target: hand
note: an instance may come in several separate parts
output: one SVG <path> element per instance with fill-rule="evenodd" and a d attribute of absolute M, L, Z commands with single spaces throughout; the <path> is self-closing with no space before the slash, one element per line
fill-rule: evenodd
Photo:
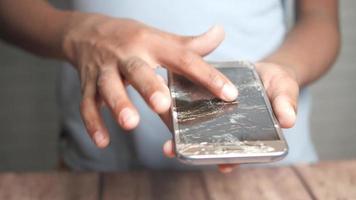
<path fill-rule="evenodd" d="M 163 66 L 172 71 L 185 76 L 195 82 L 204 86 L 215 95 L 226 101 L 233 101 L 237 96 L 237 91 L 233 84 L 222 74 L 204 61 L 202 57 L 215 49 L 224 38 L 224 33 L 221 27 L 216 26 L 200 36 L 180 36 L 164 32 L 153 28 L 134 20 L 113 18 L 97 14 L 74 13 L 70 24 L 64 35 L 63 46 L 65 56 L 76 68 L 80 77 L 82 94 L 81 109 L 81 114 L 88 133 L 98 147 L 106 147 L 109 142 L 109 135 L 99 111 L 102 102 L 110 109 L 113 116 L 122 128 L 129 130 L 135 128 L 139 121 L 139 115 L 137 110 L 129 99 L 125 89 L 125 83 L 131 84 L 142 96 L 150 107 L 156 112 L 161 114 L 168 112 L 171 102 L 168 88 L 154 72 L 154 67 Z"/>
<path fill-rule="evenodd" d="M 294 70 L 291 68 L 284 67 L 277 64 L 271 63 L 256 63 L 256 69 L 260 76 L 267 93 L 268 97 L 271 102 L 273 110 L 282 128 L 290 128 L 294 126 L 296 120 L 297 104 L 299 92 L 299 87 L 297 83 L 297 79 Z M 171 139 L 164 144 L 163 149 L 164 154 L 168 157 L 175 157 L 173 145 Z M 236 165 L 228 164 L 223 165 L 219 165 L 219 170 L 224 173 L 231 172 Z"/>

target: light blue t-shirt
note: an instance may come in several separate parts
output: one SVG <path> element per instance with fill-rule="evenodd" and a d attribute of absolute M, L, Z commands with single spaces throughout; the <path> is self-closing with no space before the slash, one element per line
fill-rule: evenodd
<path fill-rule="evenodd" d="M 96 0 L 73 0 L 73 8 L 80 11 L 100 13 L 116 17 L 135 19 L 165 31 L 183 35 L 195 35 L 205 32 L 213 25 L 218 24 L 224 27 L 226 34 L 225 40 L 215 51 L 205 59 L 209 60 L 220 61 L 244 59 L 243 60 L 257 61 L 271 53 L 281 44 L 286 33 L 285 16 L 282 0 L 251 0 L 247 1 L 241 0 L 221 0 L 217 1 L 195 0 L 166 1 L 162 0 L 143 1 L 137 0 L 108 0 L 104 1 Z M 128 88 L 129 95 L 139 110 L 141 117 L 140 125 L 133 131 L 133 143 L 128 142 L 128 139 L 117 126 L 108 111 L 104 111 L 105 119 L 111 133 L 111 145 L 106 149 L 98 150 L 87 135 L 79 114 L 80 90 L 79 82 L 76 73 L 67 63 L 62 69 L 60 88 L 59 92 L 63 123 L 64 137 L 62 148 L 63 157 L 67 164 L 76 169 L 111 170 L 123 170 L 130 167 L 130 161 L 133 155 L 130 151 L 130 145 L 134 147 L 140 165 L 153 168 L 179 168 L 183 166 L 175 161 L 164 158 L 161 148 L 164 141 L 171 138 L 171 134 L 156 114 L 152 112 L 139 95 L 132 88 Z M 309 98 L 305 90 L 301 92 L 297 123 L 295 127 L 284 131 L 290 147 L 289 155 L 280 163 L 307 162 L 318 160 L 309 135 Z"/>

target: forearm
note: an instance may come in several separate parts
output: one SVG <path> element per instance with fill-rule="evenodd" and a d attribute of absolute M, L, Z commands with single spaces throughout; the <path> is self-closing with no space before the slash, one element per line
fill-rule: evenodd
<path fill-rule="evenodd" d="M 62 44 L 63 34 L 65 30 L 71 14 L 70 12 L 60 11 L 55 9 L 45 1 L 37 0 L 2 0 L 0 3 L 0 33 L 2 38 L 9 42 L 19 46 L 29 51 L 42 56 L 58 58 L 63 58 Z"/>
<path fill-rule="evenodd" d="M 340 36 L 338 27 L 337 4 L 335 5 L 328 5 L 332 11 L 325 9 L 318 9 L 312 6 L 298 5 L 299 16 L 294 27 L 287 35 L 282 45 L 271 55 L 264 59 L 264 61 L 276 63 L 291 69 L 295 74 L 299 85 L 303 86 L 312 82 L 317 79 L 329 69 L 335 60 L 339 50 L 340 42 Z"/>

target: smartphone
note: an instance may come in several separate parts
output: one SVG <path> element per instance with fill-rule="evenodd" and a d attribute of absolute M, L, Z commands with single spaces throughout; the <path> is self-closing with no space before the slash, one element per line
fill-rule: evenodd
<path fill-rule="evenodd" d="M 233 82 L 239 91 L 239 96 L 234 102 L 225 102 L 214 96 L 203 87 L 195 84 L 183 76 L 168 72 L 168 79 L 170 91 L 172 99 L 171 112 L 173 127 L 174 146 L 177 158 L 182 162 L 195 165 L 212 164 L 245 163 L 270 162 L 279 160 L 286 156 L 288 152 L 288 146 L 286 141 L 283 136 L 280 126 L 274 115 L 268 98 L 262 83 L 252 63 L 244 61 L 237 61 L 233 62 L 209 62 Z"/>

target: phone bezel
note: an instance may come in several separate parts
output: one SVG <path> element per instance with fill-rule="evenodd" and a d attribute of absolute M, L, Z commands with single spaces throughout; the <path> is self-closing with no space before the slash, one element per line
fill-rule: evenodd
<path fill-rule="evenodd" d="M 263 143 L 273 148 L 273 151 L 265 152 L 236 153 L 218 154 L 203 154 L 195 155 L 186 151 L 181 153 L 178 147 L 177 149 L 177 140 L 179 133 L 179 127 L 178 123 L 176 107 L 176 103 L 174 95 L 175 89 L 173 85 L 173 78 L 174 74 L 169 71 L 168 74 L 168 86 L 169 86 L 172 99 L 171 110 L 172 123 L 173 127 L 173 132 L 174 146 L 177 158 L 182 162 L 195 165 L 212 164 L 240 163 L 270 162 L 279 160 L 286 156 L 288 152 L 288 146 L 281 129 L 277 119 L 274 114 L 273 110 L 265 90 L 262 82 L 254 66 L 251 62 L 245 61 L 232 61 L 228 62 L 207 62 L 217 68 L 245 67 L 249 68 L 252 71 L 255 78 L 259 83 L 262 87 L 262 94 L 270 116 L 273 122 L 274 126 L 280 140 L 275 140 L 263 141 Z M 252 145 L 253 141 L 250 142 Z M 254 141 L 257 142 L 262 142 L 260 141 Z"/>

